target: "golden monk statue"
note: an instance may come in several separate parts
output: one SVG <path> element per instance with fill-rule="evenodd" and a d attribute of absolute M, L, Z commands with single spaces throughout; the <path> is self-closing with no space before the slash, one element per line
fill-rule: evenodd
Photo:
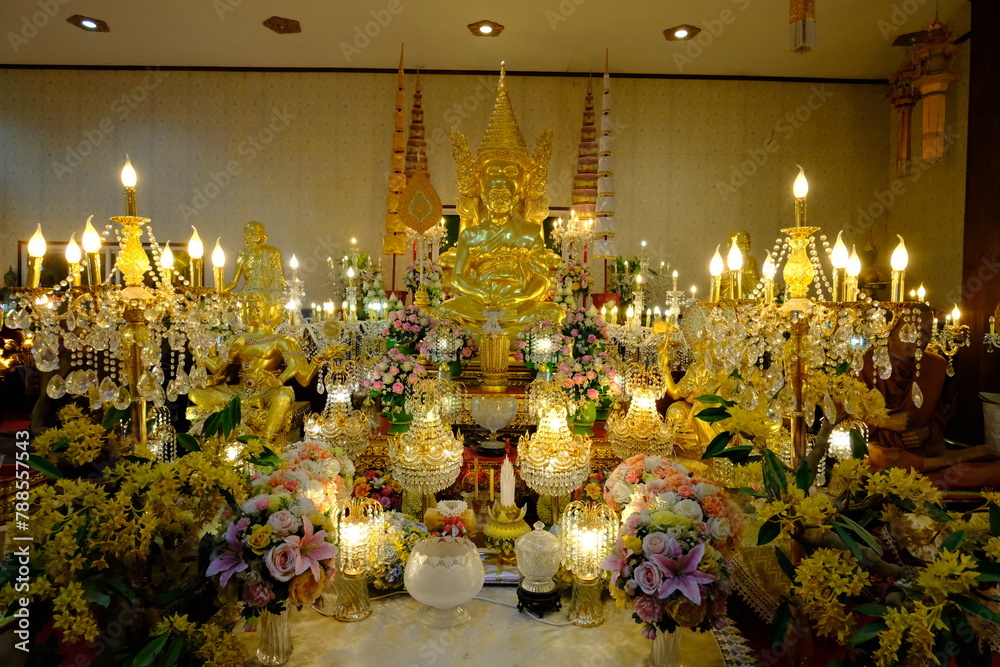
<path fill-rule="evenodd" d="M 225 286 L 223 292 L 235 291 L 242 276 L 244 281 L 243 286 L 236 292 L 242 295 L 260 294 L 273 303 L 280 304 L 283 298 L 285 284 L 283 258 L 279 249 L 265 244 L 268 239 L 264 226 L 259 222 L 247 222 L 244 228 L 243 238 L 246 247 L 238 252 L 236 259 L 236 267 L 232 282 Z M 273 312 L 276 317 L 281 315 L 281 310 Z M 272 324 L 277 325 L 280 319 Z"/>
<path fill-rule="evenodd" d="M 497 99 L 487 131 L 475 157 L 470 152 L 467 138 L 455 130 L 452 134 L 454 154 L 458 168 L 458 211 L 462 219 L 462 229 L 454 250 L 442 255 L 441 261 L 446 270 L 450 268 L 449 290 L 458 295 L 440 305 L 441 312 L 477 332 L 486 320 L 483 310 L 504 310 L 499 322 L 504 328 L 517 330 L 536 318 L 562 319 L 563 310 L 558 304 L 541 301 L 551 287 L 550 272 L 559 262 L 559 257 L 544 246 L 541 223 L 548 214 L 548 200 L 544 198 L 547 184 L 547 167 L 551 152 L 551 129 L 542 134 L 531 156 L 517 124 L 506 89 L 505 72 L 501 69 Z"/>
<path fill-rule="evenodd" d="M 209 411 L 217 411 L 230 402 L 235 395 L 240 395 L 243 406 L 257 409 L 244 412 L 246 424 L 266 441 L 271 442 L 288 428 L 287 420 L 294 398 L 294 389 L 283 384 L 293 378 L 303 387 L 312 380 L 321 362 L 330 355 L 320 355 L 312 362 L 307 360 L 298 342 L 289 335 L 276 333 L 270 324 L 279 305 L 269 301 L 260 293 L 249 293 L 242 300 L 243 321 L 248 328 L 247 332 L 230 343 L 228 357 L 202 360 L 217 385 L 190 390 L 189 397 L 194 405 Z M 236 384 L 221 384 L 231 377 L 235 370 Z"/>
<path fill-rule="evenodd" d="M 743 260 L 741 282 L 741 294 L 735 295 L 736 287 L 731 271 L 724 271 L 721 277 L 721 286 L 720 293 L 723 299 L 748 298 L 758 284 L 760 277 L 757 260 L 750 253 L 751 247 L 750 236 L 746 231 L 741 230 L 731 233 L 726 244 L 728 248 L 735 242 L 742 254 Z"/>

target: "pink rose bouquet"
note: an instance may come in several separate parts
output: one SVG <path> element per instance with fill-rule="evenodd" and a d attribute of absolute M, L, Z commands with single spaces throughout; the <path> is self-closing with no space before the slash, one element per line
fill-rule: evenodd
<path fill-rule="evenodd" d="M 479 352 L 479 347 L 471 333 L 456 323 L 443 319 L 438 319 L 435 323 L 427 332 L 425 337 L 417 345 L 417 349 L 429 359 L 435 360 L 435 350 L 431 349 L 435 345 L 439 345 L 442 340 L 447 341 L 448 351 L 454 350 L 454 357 L 448 361 L 466 362 L 472 359 Z"/>
<path fill-rule="evenodd" d="M 614 358 L 608 352 L 601 350 L 591 354 L 585 354 L 577 358 L 567 358 L 557 364 L 554 369 L 552 379 L 560 384 L 566 394 L 578 403 L 599 400 L 600 396 L 621 393 L 617 378 L 618 374 Z"/>
<path fill-rule="evenodd" d="M 594 354 L 599 351 L 608 349 L 607 344 L 610 339 L 610 335 L 606 323 L 599 313 L 593 308 L 580 308 L 568 311 L 561 324 L 563 335 L 571 339 L 575 356 L 579 357 L 588 354 Z"/>
<path fill-rule="evenodd" d="M 611 507 L 621 510 L 623 523 L 614 549 L 604 560 L 602 567 L 611 573 L 611 593 L 621 605 L 631 600 L 635 622 L 642 624 L 644 636 L 653 639 L 657 632 L 672 632 L 679 626 L 708 630 L 725 626 L 726 602 L 732 587 L 733 568 L 728 558 L 740 537 L 744 523 L 739 507 L 710 481 L 694 477 L 684 468 L 659 457 L 638 455 L 623 462 L 609 477 L 605 487 L 605 498 Z"/>
<path fill-rule="evenodd" d="M 387 326 L 382 329 L 382 334 L 400 345 L 414 346 L 424 338 L 427 332 L 436 323 L 434 318 L 413 305 L 409 305 L 399 310 L 393 311 L 388 314 Z"/>
<path fill-rule="evenodd" d="M 593 279 L 586 265 L 572 261 L 563 262 L 557 269 L 553 301 L 569 308 L 574 308 L 577 304 L 578 295 L 587 296 L 593 284 Z"/>
<path fill-rule="evenodd" d="M 413 388 L 426 373 L 426 369 L 413 358 L 402 353 L 396 347 L 388 350 L 385 356 L 374 366 L 370 375 L 363 382 L 364 388 L 368 389 L 372 397 L 380 397 L 384 411 L 400 412 L 404 411 L 406 398 L 412 393 Z"/>

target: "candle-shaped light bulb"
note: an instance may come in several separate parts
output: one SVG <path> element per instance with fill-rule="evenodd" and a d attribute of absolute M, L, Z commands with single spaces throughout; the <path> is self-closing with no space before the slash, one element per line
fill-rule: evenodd
<path fill-rule="evenodd" d="M 679 275 L 677 270 L 674 270 L 672 273 L 672 277 L 675 281 L 677 279 Z"/>
<path fill-rule="evenodd" d="M 845 244 L 842 238 L 842 230 L 838 234 L 837 239 L 830 256 L 832 266 L 836 269 L 846 269 L 849 259 L 850 258 Z"/>
<path fill-rule="evenodd" d="M 217 241 L 211 256 L 212 262 L 214 268 L 224 268 L 226 259 L 225 254 L 221 246 L 221 237 L 217 237 Z"/>
<path fill-rule="evenodd" d="M 908 255 L 902 235 L 896 235 L 899 239 L 899 243 L 894 250 L 890 259 L 890 264 L 893 271 L 903 271 L 907 268 L 908 262 Z"/>
<path fill-rule="evenodd" d="M 626 313 L 626 317 L 631 320 L 634 316 L 634 309 L 631 305 L 627 308 Z"/>
<path fill-rule="evenodd" d="M 953 309 L 951 312 L 951 316 L 953 324 L 957 324 L 961 316 L 961 312 L 956 303 Z"/>
<path fill-rule="evenodd" d="M 354 246 L 357 244 L 357 240 L 356 237 L 352 237 L 350 240 L 351 245 Z"/>
<path fill-rule="evenodd" d="M 500 505 L 508 507 L 513 507 L 515 502 L 514 496 L 515 486 L 515 479 L 514 470 L 509 458 L 505 457 L 503 464 L 501 465 L 500 476 Z"/>
<path fill-rule="evenodd" d="M 793 183 L 793 194 L 796 199 L 805 199 L 808 193 L 808 182 L 805 176 L 803 168 L 797 164 L 799 171 Z"/>
<path fill-rule="evenodd" d="M 637 274 L 635 280 L 640 289 L 643 282 L 643 278 L 641 274 Z"/>
<path fill-rule="evenodd" d="M 299 265 L 299 263 L 295 254 L 293 252 L 293 254 L 289 262 L 289 264 L 290 268 L 294 271 L 298 269 Z"/>
<path fill-rule="evenodd" d="M 846 274 L 854 279 L 860 275 L 862 267 L 861 261 L 856 249 L 856 246 L 852 246 L 852 251 L 846 266 Z"/>
<path fill-rule="evenodd" d="M 742 252 L 734 239 L 732 243 L 727 256 L 727 264 L 730 271 L 741 271 L 743 264 L 743 256 Z"/>
<path fill-rule="evenodd" d="M 204 255 L 204 246 L 196 228 L 192 225 L 193 233 L 188 244 L 188 255 L 193 259 L 202 259 Z"/>
<path fill-rule="evenodd" d="M 696 285 L 692 285 L 690 290 L 692 295 L 692 298 L 695 298 L 697 291 L 697 287 Z"/>
<path fill-rule="evenodd" d="M 763 277 L 769 280 L 773 280 L 777 272 L 777 268 L 774 262 L 770 251 L 769 250 L 767 256 L 762 265 L 761 269 Z"/>
<path fill-rule="evenodd" d="M 121 171 L 121 181 L 123 186 L 127 188 L 135 188 L 137 181 L 137 175 L 135 170 L 131 164 L 129 157 L 126 154 L 126 162 Z"/>
<path fill-rule="evenodd" d="M 65 256 L 67 263 L 72 265 L 81 263 L 81 249 L 75 239 L 75 233 L 74 233 L 66 247 L 65 252 Z"/>
<path fill-rule="evenodd" d="M 724 269 L 724 266 L 720 251 L 720 246 L 717 246 L 715 253 L 712 258 L 709 265 L 710 275 L 714 277 L 718 277 L 721 276 Z"/>
<path fill-rule="evenodd" d="M 28 256 L 34 258 L 40 258 L 44 256 L 46 252 L 47 246 L 46 242 L 42 234 L 40 222 L 37 226 L 36 231 L 29 240 L 28 245 Z"/>
<path fill-rule="evenodd" d="M 924 302 L 926 295 L 926 290 L 923 284 L 920 284 L 916 291 L 916 295 L 919 300 Z"/>
<path fill-rule="evenodd" d="M 93 214 L 87 220 L 85 229 L 82 236 L 82 244 L 84 252 L 88 254 L 99 252 L 101 247 L 101 240 L 100 236 L 92 224 Z"/>
<path fill-rule="evenodd" d="M 160 264 L 162 268 L 169 269 L 173 269 L 175 259 L 169 245 L 170 241 L 168 240 L 163 249 L 160 256 Z"/>
<path fill-rule="evenodd" d="M 661 317 L 661 311 L 659 307 L 660 306 L 656 306 L 653 311 L 653 313 L 657 319 Z"/>
<path fill-rule="evenodd" d="M 347 273 L 348 278 L 353 279 L 355 276 L 355 272 L 353 267 L 349 267 Z"/>
<path fill-rule="evenodd" d="M 641 246 L 644 250 L 647 244 L 645 240 L 641 241 Z"/>

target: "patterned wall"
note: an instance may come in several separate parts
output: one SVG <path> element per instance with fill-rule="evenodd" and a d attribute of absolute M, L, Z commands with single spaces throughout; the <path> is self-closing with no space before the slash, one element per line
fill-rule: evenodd
<path fill-rule="evenodd" d="M 159 240 L 186 240 L 194 223 L 209 247 L 219 235 L 231 258 L 241 244 L 239 230 L 248 219 L 264 221 L 273 243 L 301 260 L 310 300 L 324 300 L 322 267 L 327 256 L 340 254 L 354 235 L 365 249 L 379 249 L 389 162 L 394 74 L 311 73 L 0 70 L 0 179 L 0 262 L 14 264 L 16 240 L 26 240 L 40 221 L 49 240 L 64 240 L 93 213 L 98 221 L 123 212 L 118 173 L 127 151 L 138 171 L 138 212 L 153 219 Z M 620 251 L 633 254 L 645 239 L 654 261 L 665 260 L 680 271 L 683 288 L 695 282 L 705 294 L 709 256 L 733 229 L 750 231 L 759 262 L 782 226 L 792 223 L 791 183 L 800 163 L 810 178 L 809 221 L 831 232 L 851 222 L 889 175 L 890 130 L 882 86 L 808 83 L 613 79 Z M 552 206 L 568 206 L 586 80 L 572 77 L 510 77 L 510 95 L 528 143 L 549 126 L 556 131 L 549 179 Z M 495 94 L 495 77 L 446 75 L 422 76 L 432 180 L 446 205 L 455 199 L 455 170 L 446 136 L 452 126 L 464 131 L 476 146 L 484 130 Z M 944 190 L 920 205 L 954 213 L 962 208 L 962 191 Z M 922 238 L 923 230 L 908 237 L 913 256 L 931 252 L 939 238 Z M 886 217 L 875 220 L 876 240 L 884 242 Z M 941 292 L 936 273 L 928 273 L 928 287 Z M 894 210 L 889 222 L 904 218 Z"/>

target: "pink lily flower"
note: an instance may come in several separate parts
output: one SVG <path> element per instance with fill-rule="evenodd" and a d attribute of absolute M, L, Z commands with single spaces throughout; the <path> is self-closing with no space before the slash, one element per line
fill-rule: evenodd
<path fill-rule="evenodd" d="M 223 549 L 209 565 L 206 572 L 206 576 L 211 576 L 221 573 L 220 582 L 224 588 L 232 576 L 247 569 L 248 565 L 243 559 L 243 544 L 238 540 L 236 525 L 231 522 L 226 531 L 226 538 L 227 547 Z"/>
<path fill-rule="evenodd" d="M 300 574 L 310 569 L 316 582 L 321 579 L 321 570 L 320 561 L 326 560 L 335 557 L 338 552 L 337 547 L 326 541 L 326 530 L 321 530 L 314 533 L 312 522 L 307 517 L 303 522 L 303 536 L 293 535 L 284 538 L 286 542 L 298 547 L 298 551 L 295 574 Z"/>
<path fill-rule="evenodd" d="M 601 569 L 612 572 L 611 585 L 614 586 L 619 576 L 626 566 L 628 558 L 635 553 L 630 549 L 625 548 L 622 541 L 621 536 L 619 536 L 614 549 L 604 558 L 601 564 Z"/>
<path fill-rule="evenodd" d="M 715 577 L 706 573 L 698 571 L 697 567 L 703 557 L 705 548 L 703 544 L 699 544 L 687 554 L 674 559 L 657 553 L 649 557 L 664 575 L 664 581 L 658 592 L 658 598 L 664 600 L 677 590 L 693 603 L 701 604 L 701 595 L 698 584 L 707 584 L 714 581 Z"/>

